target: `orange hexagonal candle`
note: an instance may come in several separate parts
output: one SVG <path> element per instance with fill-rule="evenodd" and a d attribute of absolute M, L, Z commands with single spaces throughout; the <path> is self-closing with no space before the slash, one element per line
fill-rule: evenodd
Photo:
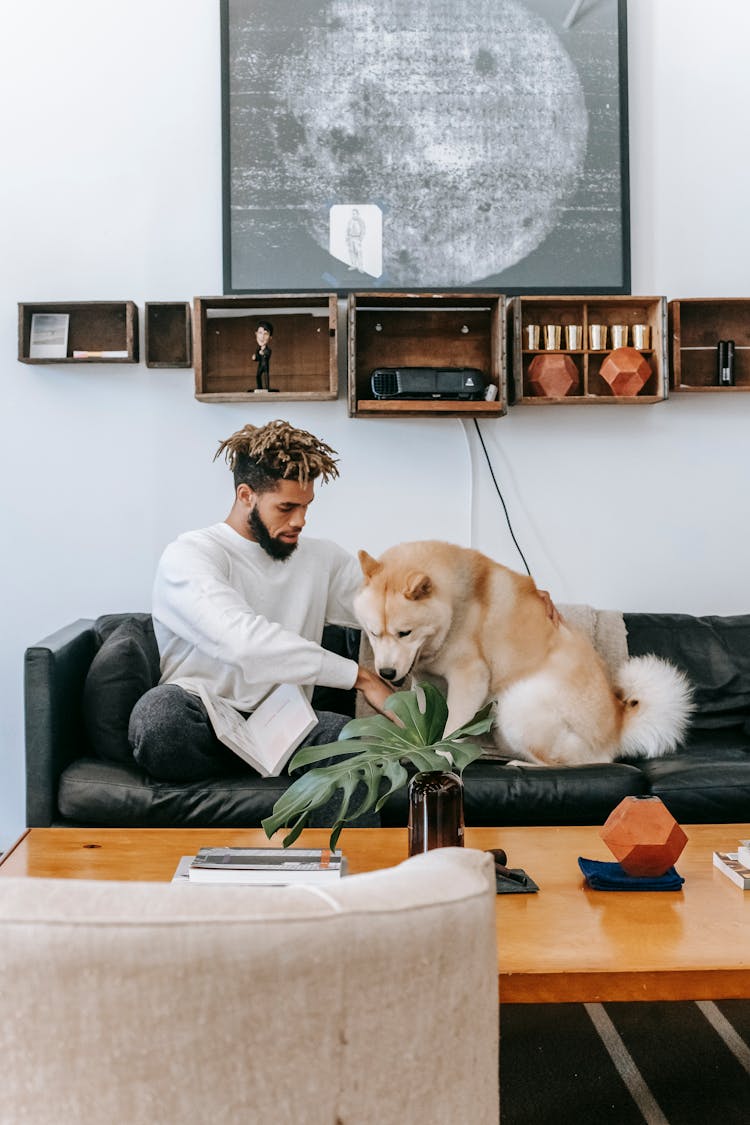
<path fill-rule="evenodd" d="M 575 363 L 571 356 L 561 353 L 536 356 L 529 365 L 528 374 L 528 385 L 536 396 L 564 397 L 577 390 L 579 382 L 579 373 Z"/>
<path fill-rule="evenodd" d="M 651 368 L 647 359 L 636 349 L 629 347 L 621 347 L 614 350 L 606 357 L 601 366 L 600 374 L 605 383 L 609 386 L 613 394 L 619 396 L 636 396 L 647 382 L 651 374 Z"/>
<path fill-rule="evenodd" d="M 659 798 L 655 796 L 642 797 L 628 796 L 619 803 L 610 815 L 600 831 L 600 836 L 627 874 L 634 876 L 660 877 L 676 862 L 687 842 L 687 835 Z"/>

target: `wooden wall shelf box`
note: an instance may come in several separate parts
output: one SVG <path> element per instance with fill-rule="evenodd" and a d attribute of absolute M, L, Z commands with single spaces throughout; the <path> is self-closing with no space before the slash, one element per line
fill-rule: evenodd
<path fill-rule="evenodd" d="M 350 416 L 382 417 L 447 416 L 499 417 L 507 411 L 505 368 L 505 297 L 497 292 L 458 293 L 443 291 L 430 293 L 382 292 L 351 292 L 348 297 L 348 407 Z M 372 393 L 371 376 L 375 369 L 385 367 L 432 367 L 478 368 L 498 391 L 495 401 L 472 400 L 376 399 Z"/>
<path fill-rule="evenodd" d="M 595 296 L 521 296 L 510 299 L 508 316 L 511 329 L 513 357 L 512 402 L 535 405 L 554 404 L 648 404 L 663 401 L 668 395 L 667 335 L 667 304 L 664 296 L 651 297 L 612 295 Z M 638 395 L 615 395 L 606 379 L 601 376 L 602 363 L 619 345 L 611 330 L 613 326 L 626 326 L 625 344 L 633 346 L 634 325 L 647 325 L 650 347 L 638 348 L 652 371 Z M 552 396 L 538 393 L 542 388 L 532 366 L 536 356 L 566 355 L 575 366 L 579 378 L 572 393 Z M 561 326 L 559 349 L 545 350 L 545 326 Z M 606 326 L 606 348 L 592 348 L 589 330 L 592 325 Z M 566 327 L 574 325 L 582 327 L 582 347 L 566 348 Z M 529 326 L 540 326 L 538 347 L 529 347 Z"/>
<path fill-rule="evenodd" d="M 750 298 L 696 298 L 670 301 L 668 307 L 671 360 L 671 385 L 674 393 L 729 393 L 750 391 Z M 717 347 L 719 340 L 734 340 L 734 386 L 719 386 L 718 381 L 718 362 Z"/>
<path fill-rule="evenodd" d="M 145 307 L 145 362 L 147 368 L 188 368 L 192 366 L 192 340 L 190 302 L 146 302 Z"/>
<path fill-rule="evenodd" d="M 18 303 L 18 361 L 31 364 L 98 363 L 137 363 L 139 357 L 138 310 L 134 301 L 89 301 L 85 302 L 48 302 Z M 69 316 L 67 355 L 63 358 L 32 358 L 29 353 L 32 316 L 37 313 L 63 313 Z M 95 354 L 120 351 L 125 354 L 116 356 Z M 85 357 L 74 356 L 74 351 L 89 352 Z"/>
<path fill-rule="evenodd" d="M 196 399 L 205 402 L 308 400 L 334 400 L 338 392 L 336 340 L 337 299 L 335 293 L 256 294 L 251 296 L 195 297 L 193 320 Z M 255 391 L 257 364 L 251 359 L 255 348 L 256 320 L 270 320 L 274 327 L 270 371 L 271 391 Z"/>

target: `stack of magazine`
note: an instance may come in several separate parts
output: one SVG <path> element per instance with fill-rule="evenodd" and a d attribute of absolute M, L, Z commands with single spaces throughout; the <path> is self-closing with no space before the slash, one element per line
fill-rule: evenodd
<path fill-rule="evenodd" d="M 269 885 L 309 884 L 328 885 L 336 882 L 347 873 L 346 859 L 341 852 L 328 849 L 215 847 L 201 849 L 188 865 L 189 882 L 222 884 Z"/>
<path fill-rule="evenodd" d="M 737 852 L 725 852 L 713 851 L 713 865 L 731 880 L 744 890 L 750 889 L 750 840 L 740 840 Z"/>

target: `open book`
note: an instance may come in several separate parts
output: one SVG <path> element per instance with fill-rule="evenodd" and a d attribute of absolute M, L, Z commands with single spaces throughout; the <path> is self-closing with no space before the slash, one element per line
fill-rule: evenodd
<path fill-rule="evenodd" d="M 199 685 L 198 693 L 206 708 L 216 736 L 227 746 L 264 777 L 279 776 L 293 752 L 317 723 L 317 716 L 300 685 L 282 684 L 271 692 L 255 711 L 247 719 L 225 700 L 210 694 L 203 685 Z"/>

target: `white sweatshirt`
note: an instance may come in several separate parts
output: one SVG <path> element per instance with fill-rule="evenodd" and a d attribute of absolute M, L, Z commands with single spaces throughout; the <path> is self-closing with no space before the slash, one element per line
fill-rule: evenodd
<path fill-rule="evenodd" d="M 331 541 L 301 538 L 295 552 L 285 561 L 274 560 L 255 542 L 246 539 L 224 522 L 207 528 L 183 534 L 166 548 L 158 565 L 153 592 L 152 614 L 161 661 L 161 683 L 176 684 L 195 693 L 198 682 L 242 711 L 252 711 L 274 686 L 282 682 L 302 684 L 310 697 L 315 684 L 348 689 L 354 685 L 358 671 L 357 663 L 324 650 L 320 644 L 324 623 L 358 627 L 351 602 L 363 579 L 357 560 Z"/>

